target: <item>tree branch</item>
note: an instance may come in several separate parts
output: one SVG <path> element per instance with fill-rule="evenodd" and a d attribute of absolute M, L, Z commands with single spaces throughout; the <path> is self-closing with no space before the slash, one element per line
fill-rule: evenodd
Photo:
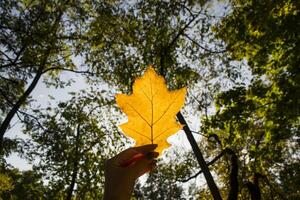
<path fill-rule="evenodd" d="M 227 153 L 227 149 L 224 150 L 220 152 L 222 153 L 219 154 L 209 162 L 206 163 L 207 166 L 211 166 L 212 165 L 216 162 L 223 156 Z M 197 178 L 197 176 L 201 174 L 203 171 L 201 170 L 200 169 L 197 173 L 190 177 L 186 179 L 178 180 L 180 182 L 187 182 L 192 179 Z"/>
<path fill-rule="evenodd" d="M 167 50 L 170 49 L 181 35 L 184 35 L 185 30 L 189 27 L 191 23 L 193 23 L 196 19 L 202 12 L 202 7 L 201 10 L 195 15 L 193 15 L 191 20 L 182 28 L 181 28 L 177 34 L 169 44 L 166 48 Z"/>
<path fill-rule="evenodd" d="M 206 135 L 196 131 L 191 131 L 191 132 L 202 136 L 208 138 L 208 136 L 206 136 Z"/>
<path fill-rule="evenodd" d="M 37 117 L 33 115 L 20 110 L 16 111 L 20 113 L 23 115 L 24 115 L 28 116 L 32 118 L 36 121 L 40 128 L 42 128 L 45 132 L 46 129 L 42 124 Z M 19 119 L 22 121 L 25 121 L 23 120 Z"/>
<path fill-rule="evenodd" d="M 52 68 L 45 69 L 43 72 L 43 74 L 50 71 L 54 70 L 58 70 L 67 71 L 80 74 L 88 74 L 93 76 L 97 74 L 92 72 L 86 71 L 80 71 L 66 68 L 60 67 L 50 67 Z"/>
<path fill-rule="evenodd" d="M 183 34 L 183 35 L 196 45 L 202 49 L 211 53 L 222 53 L 226 52 L 226 49 L 218 51 L 214 51 L 210 49 L 208 49 L 205 47 L 201 45 L 196 41 L 186 34 Z"/>
<path fill-rule="evenodd" d="M 9 59 L 11 60 L 11 63 L 8 63 L 0 66 L 0 69 L 3 68 L 12 66 L 18 64 L 20 64 L 23 62 L 19 62 L 17 63 L 17 62 L 21 55 L 25 50 L 27 46 L 28 45 L 24 45 L 16 55 L 16 58 L 13 60 Z M 2 54 L 6 55 L 3 53 L 2 53 Z"/>

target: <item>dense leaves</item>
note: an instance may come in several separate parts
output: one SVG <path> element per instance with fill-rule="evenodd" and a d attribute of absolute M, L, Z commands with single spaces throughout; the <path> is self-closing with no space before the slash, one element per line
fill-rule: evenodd
<path fill-rule="evenodd" d="M 0 21 L 1 25 L 0 40 L 0 70 L 1 74 L 0 79 L 1 90 L 0 95 L 1 104 L 0 117 L 1 121 L 0 132 L 0 154 L 3 151 L 2 146 L 4 136 L 7 130 L 10 126 L 11 120 L 17 115 L 22 119 L 25 114 L 21 112 L 22 108 L 30 102 L 30 95 L 40 81 L 45 77 L 45 82 L 49 85 L 53 85 L 57 87 L 62 87 L 69 84 L 71 80 L 66 81 L 60 80 L 59 75 L 60 71 L 72 71 L 78 73 L 87 73 L 87 69 L 78 71 L 72 60 L 72 56 L 77 56 L 76 45 L 69 38 L 69 36 L 77 37 L 80 32 L 78 25 L 86 16 L 73 14 L 82 11 L 71 1 L 1 1 L 0 6 L 0 10 L 1 16 Z"/>
<path fill-rule="evenodd" d="M 103 164 L 106 158 L 111 157 L 124 148 L 124 139 L 115 124 L 124 118 L 116 109 L 112 93 L 130 93 L 135 78 L 141 75 L 149 64 L 153 64 L 157 72 L 164 77 L 170 90 L 189 86 L 184 114 L 188 122 L 201 130 L 192 132 L 200 135 L 198 143 L 223 198 L 232 199 L 299 199 L 299 139 L 300 109 L 299 36 L 299 2 L 290 0 L 266 1 L 239 0 L 219 1 L 187 0 L 162 1 L 154 0 L 122 1 L 78 0 L 55 1 L 4 0 L 0 2 L 0 140 L 0 165 L 0 195 L 2 199 L 100 199 L 103 192 Z M 142 180 L 136 189 L 134 199 L 208 199 L 212 197 L 201 176 L 202 172 L 191 152 L 181 154 L 184 148 L 169 148 L 160 161 L 157 170 Z M 47 105 L 39 105 L 31 95 L 39 83 L 55 88 L 71 86 L 74 76 L 62 79 L 63 72 L 74 73 L 84 76 L 87 86 L 92 88 L 80 93 L 77 89 L 64 100 Z M 32 163 L 32 170 L 20 171 L 7 164 L 6 157 L 16 152 Z M 25 138 L 10 138 L 13 122 L 22 124 Z M 195 117 L 197 113 L 202 114 L 201 120 Z M 174 155 L 166 156 L 174 150 Z"/>
<path fill-rule="evenodd" d="M 25 144 L 26 153 L 30 160 L 39 161 L 33 166 L 48 180 L 52 199 L 56 199 L 58 194 L 62 197 L 70 200 L 74 192 L 76 197 L 83 199 L 93 199 L 101 196 L 103 192 L 104 172 L 104 161 L 113 155 L 114 151 L 122 146 L 119 133 L 115 131 L 117 127 L 108 120 L 114 118 L 108 114 L 112 112 L 111 102 L 107 99 L 101 98 L 102 93 L 94 92 L 89 93 L 83 92 L 83 93 L 75 94 L 71 99 L 66 102 L 60 102 L 57 108 L 48 108 L 44 111 L 37 111 L 35 114 L 38 118 L 27 123 L 26 130 L 31 132 L 32 139 Z"/>
<path fill-rule="evenodd" d="M 299 100 L 300 96 L 299 55 L 299 28 L 294 26 L 299 22 L 299 4 L 293 1 L 259 1 L 232 1 L 233 11 L 219 23 L 216 28 L 217 36 L 223 40 L 228 47 L 229 53 L 232 59 L 246 60 L 253 73 L 252 82 L 247 86 L 239 85 L 228 91 L 220 94 L 216 100 L 217 112 L 204 127 L 208 135 L 216 134 L 224 147 L 231 147 L 239 157 L 240 173 L 240 183 L 245 185 L 250 191 L 252 198 L 258 198 L 252 195 L 258 195 L 265 199 L 295 198 L 299 193 L 293 193 L 284 198 L 282 192 L 286 190 L 286 185 L 281 184 L 282 180 L 297 183 L 297 170 L 291 169 L 300 159 L 296 156 L 299 152 L 299 117 L 300 113 Z M 295 176 L 277 176 L 287 172 L 287 168 Z M 241 197 L 246 198 L 243 190 L 241 190 Z M 258 190 L 253 190 L 254 185 Z"/>

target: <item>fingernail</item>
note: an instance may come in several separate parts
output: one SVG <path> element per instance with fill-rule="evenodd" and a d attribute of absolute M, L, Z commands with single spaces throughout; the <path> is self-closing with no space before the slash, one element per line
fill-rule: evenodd
<path fill-rule="evenodd" d="M 152 158 L 157 158 L 159 154 L 158 152 L 149 152 L 146 154 L 146 158 L 150 160 L 154 159 Z"/>
<path fill-rule="evenodd" d="M 156 165 L 157 161 L 158 160 L 153 160 L 151 163 L 151 165 Z"/>

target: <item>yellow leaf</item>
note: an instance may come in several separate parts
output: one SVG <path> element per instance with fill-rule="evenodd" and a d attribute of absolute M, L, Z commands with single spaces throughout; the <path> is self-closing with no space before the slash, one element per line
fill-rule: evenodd
<path fill-rule="evenodd" d="M 178 90 L 168 91 L 164 78 L 156 74 L 155 70 L 150 65 L 143 76 L 136 79 L 133 85 L 133 92 L 131 95 L 119 94 L 116 95 L 116 100 L 118 105 L 124 113 L 126 113 L 128 117 L 128 122 L 119 126 L 126 135 L 136 140 L 136 146 L 139 146 L 149 144 L 158 144 L 156 151 L 161 154 L 164 149 L 171 145 L 166 141 L 168 137 L 182 129 L 183 126 L 177 122 L 175 116 L 183 105 L 186 92 L 186 88 L 182 88 Z"/>

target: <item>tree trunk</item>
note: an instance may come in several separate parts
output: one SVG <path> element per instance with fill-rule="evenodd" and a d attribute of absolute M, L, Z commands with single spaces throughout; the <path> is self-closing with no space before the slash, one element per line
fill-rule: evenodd
<path fill-rule="evenodd" d="M 48 46 L 44 55 L 44 59 L 41 62 L 34 78 L 30 85 L 23 94 L 13 106 L 12 108 L 6 116 L 0 127 L 0 155 L 2 155 L 4 146 L 3 147 L 3 143 L 4 135 L 7 130 L 12 119 L 15 115 L 21 106 L 21 105 L 25 103 L 26 100 L 36 86 L 41 77 L 44 72 L 45 67 L 51 51 L 55 43 L 55 40 L 49 43 L 51 44 Z M 52 27 L 51 26 L 51 33 L 56 33 L 60 21 L 64 12 L 64 8 L 58 12 L 58 14 Z M 69 0 L 68 0 L 65 3 L 66 6 L 69 2 Z"/>
<path fill-rule="evenodd" d="M 254 175 L 254 179 L 253 183 L 249 181 L 249 182 L 246 183 L 246 185 L 249 191 L 251 196 L 251 200 L 261 200 L 261 193 L 258 180 L 259 177 L 258 174 L 256 174 Z"/>
<path fill-rule="evenodd" d="M 251 200 L 261 200 L 261 197 L 260 188 L 256 185 L 250 182 L 249 182 L 245 185 L 247 186 L 251 196 Z"/>
<path fill-rule="evenodd" d="M 239 183 L 238 182 L 238 159 L 236 155 L 231 149 L 227 149 L 227 153 L 231 156 L 230 161 L 231 161 L 230 178 L 230 190 L 228 196 L 228 200 L 237 200 L 238 198 Z"/>
<path fill-rule="evenodd" d="M 73 163 L 73 170 L 72 174 L 71 181 L 69 188 L 67 192 L 67 195 L 66 200 L 71 200 L 75 185 L 77 177 L 79 166 L 78 168 L 79 160 L 79 148 L 78 146 L 80 134 L 80 124 L 79 126 L 78 124 L 76 133 L 77 132 L 75 144 L 75 155 Z"/>
<path fill-rule="evenodd" d="M 75 158 L 73 166 L 74 167 L 73 169 L 71 182 L 69 188 L 67 192 L 67 195 L 66 200 L 71 200 L 72 198 L 72 196 L 74 189 L 77 177 L 78 169 L 78 162 Z"/>
<path fill-rule="evenodd" d="M 194 153 L 200 166 L 202 170 L 207 183 L 212 195 L 215 200 L 222 200 L 218 187 L 217 187 L 207 165 L 199 148 L 184 118 L 180 112 L 177 115 L 177 117 L 179 121 L 183 126 L 184 124 L 183 130 L 184 130 L 191 145 Z"/>
<path fill-rule="evenodd" d="M 33 80 L 29 86 L 23 94 L 13 106 L 12 108 L 6 116 L 2 123 L 0 127 L 0 155 L 2 154 L 3 150 L 3 143 L 4 135 L 7 130 L 12 119 L 15 115 L 19 109 L 29 96 L 33 90 L 35 88 L 43 73 L 44 65 L 41 65 L 38 69 L 38 70 Z"/>

